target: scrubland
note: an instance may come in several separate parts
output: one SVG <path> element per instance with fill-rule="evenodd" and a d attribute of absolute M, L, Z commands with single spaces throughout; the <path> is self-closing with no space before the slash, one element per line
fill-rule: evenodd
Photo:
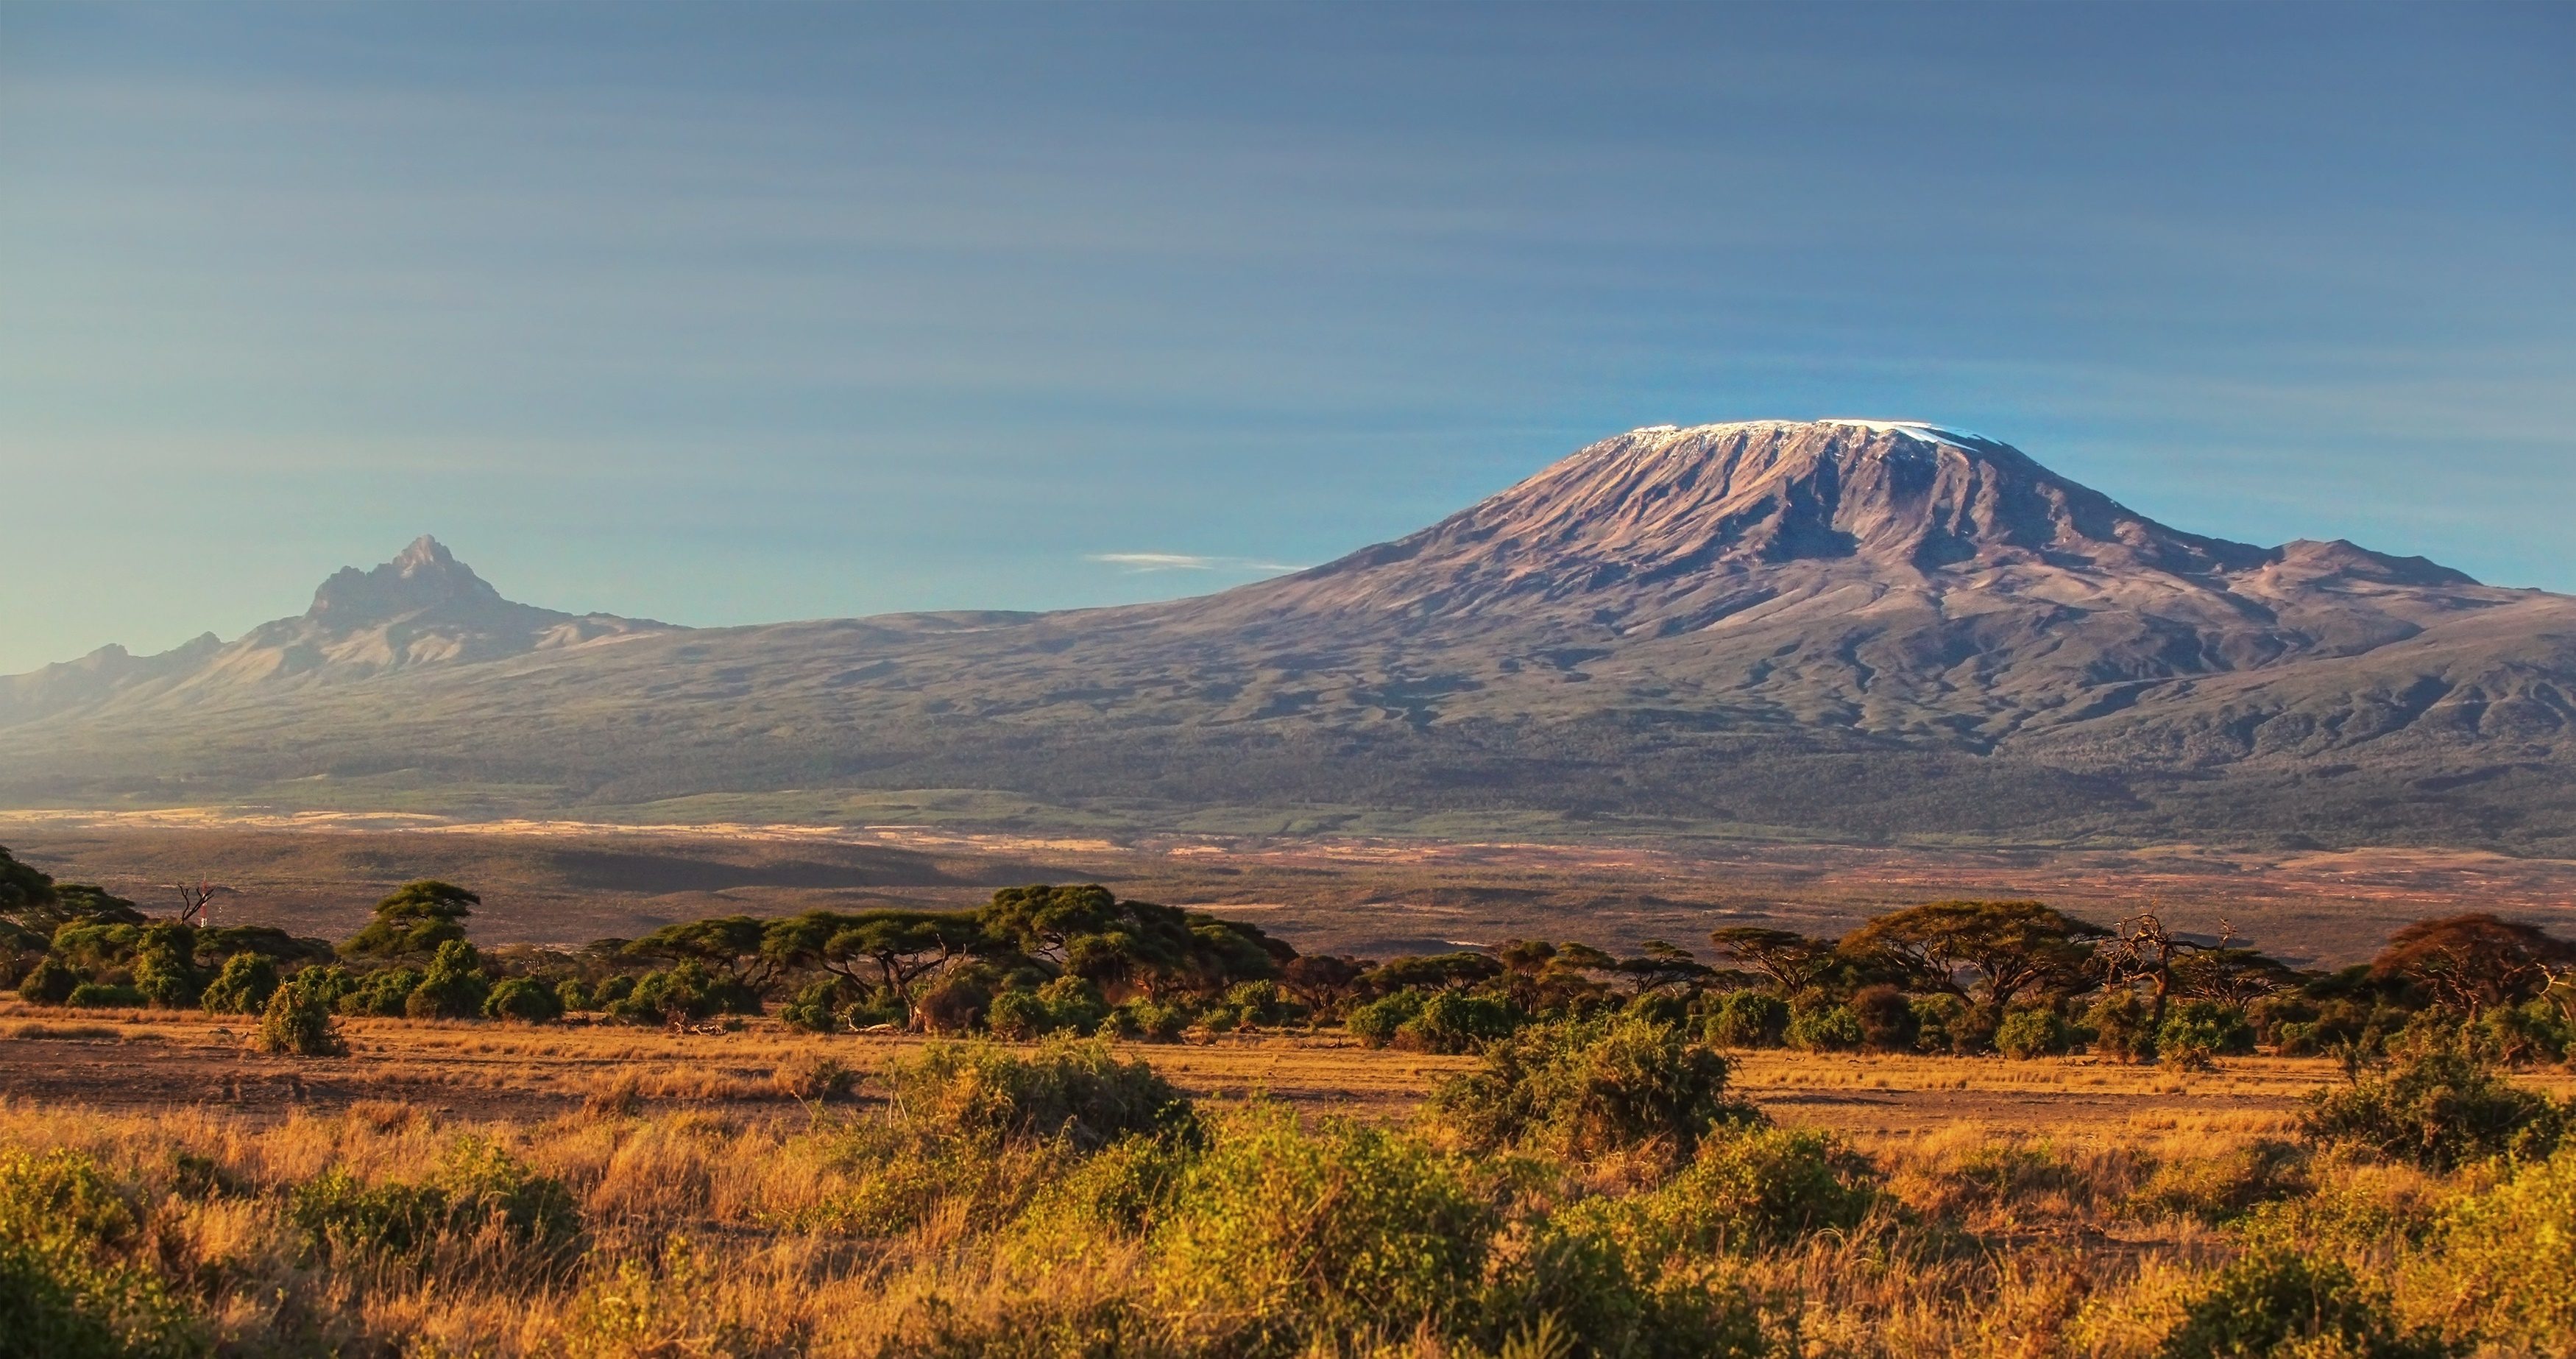
<path fill-rule="evenodd" d="M 724 1035 L 351 1021 L 351 1056 L 302 1062 L 303 1100 L 112 1098 L 121 1056 L 145 1050 L 256 1073 L 266 1064 L 204 1020 L 142 1012 L 69 1022 L 28 1009 L 0 1019 L 6 1070 L 90 1068 L 90 1090 L 0 1104 L 0 1299 L 3 1352 L 55 1354 L 760 1355 L 2561 1355 L 2576 1351 L 2576 1148 L 2434 1158 L 2391 1153 L 2321 1126 L 2311 1092 L 2381 1088 L 2321 1060 L 2246 1058 L 2194 1073 L 2102 1062 L 1718 1052 L 1633 1016 L 1538 1027 L 1465 1059 L 1278 1036 L 1175 1046 L 1056 1041 L 1038 1045 L 801 1035 L 762 1022 Z M 2567 1078 L 2519 1079 L 2563 1123 Z"/>

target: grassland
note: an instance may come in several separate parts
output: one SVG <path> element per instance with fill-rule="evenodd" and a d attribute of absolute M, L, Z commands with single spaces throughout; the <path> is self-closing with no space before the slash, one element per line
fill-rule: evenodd
<path fill-rule="evenodd" d="M 118 1255 L 194 1301 L 193 1341 L 232 1353 L 659 1355 L 1570 1354 L 1524 1316 L 1465 1317 L 1515 1287 L 1545 1289 L 1498 1246 L 1468 1295 L 1356 1319 L 1301 1283 L 1269 1298 L 1296 1334 L 1248 1331 L 1239 1299 L 1190 1271 L 1223 1266 L 1218 1247 L 1051 1216 L 1114 1159 L 1037 1140 L 968 1138 L 888 1095 L 927 1046 L 906 1036 L 804 1036 L 762 1019 L 725 1034 L 350 1019 L 347 1058 L 303 1061 L 251 1052 L 233 1023 L 165 1011 L 83 1014 L 0 1004 L 0 1182 L 36 1166 L 90 1165 L 133 1215 Z M 1719 1353 L 1799 1355 L 2144 1356 L 2183 1353 L 2172 1339 L 2273 1232 L 2308 1233 L 2318 1258 L 2351 1263 L 2374 1316 L 2441 1349 L 2300 1350 L 2296 1353 L 2541 1355 L 2570 1331 L 2473 1332 L 2439 1252 L 2450 1203 L 2501 1192 L 2496 1168 L 2440 1173 L 2296 1148 L 2303 1098 L 2345 1078 L 2326 1061 L 2250 1057 L 2191 1074 L 2098 1061 L 1737 1053 L 1730 1079 L 1794 1140 L 1762 1142 L 1764 1184 L 1811 1184 L 1819 1165 L 1864 1188 L 1844 1226 L 1727 1240 L 1618 1287 L 1731 1300 L 1743 1328 Z M 1288 1034 L 1123 1047 L 1193 1098 L 1212 1137 L 1203 1162 L 1246 1148 L 1273 1169 L 1321 1147 L 1326 1183 L 1262 1183 L 1321 1214 L 1395 1146 L 1422 1183 L 1571 1222 L 1706 1191 L 1627 1153 L 1546 1163 L 1465 1156 L 1424 1098 L 1476 1060 L 1361 1049 L 1338 1036 Z M 435 1230 L 397 1250 L 326 1213 L 456 1183 L 461 1165 L 498 1199 L 560 1185 L 563 1240 L 514 1233 L 508 1212 Z M 2554 1072 L 2525 1080 L 2565 1098 L 2576 1075 Z M 1230 1214 L 1244 1205 L 1244 1185 L 1217 1185 Z"/>

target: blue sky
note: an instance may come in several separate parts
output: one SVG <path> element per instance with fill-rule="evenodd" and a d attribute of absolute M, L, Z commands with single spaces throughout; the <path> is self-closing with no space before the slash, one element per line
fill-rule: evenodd
<path fill-rule="evenodd" d="M 2169 523 L 2255 541 L 2339 536 L 2448 562 L 2499 584 L 2576 588 L 2576 6 L 1035 7 L 607 6 L 40 7 L 0 5 L 0 669 L 20 670 L 113 640 L 149 650 L 300 610 L 321 577 L 433 531 L 516 599 L 709 624 L 945 607 L 1068 607 L 1216 589 L 1414 529 L 1604 434 L 1648 423 L 1830 414 L 1932 419 L 1997 436 Z"/>

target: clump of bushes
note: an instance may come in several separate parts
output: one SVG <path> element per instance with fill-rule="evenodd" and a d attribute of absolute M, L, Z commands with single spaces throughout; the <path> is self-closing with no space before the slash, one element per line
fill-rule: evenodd
<path fill-rule="evenodd" d="M 211 1339 L 180 1296 L 151 1269 L 143 1254 L 142 1222 L 126 1198 L 91 1156 L 65 1147 L 39 1152 L 0 1146 L 0 1353 L 57 1359 L 190 1359 L 211 1352 Z"/>
<path fill-rule="evenodd" d="M 261 953 L 240 953 L 228 958 L 215 979 L 204 990 L 200 1003 L 209 1014 L 261 1014 L 281 982 L 275 962 Z"/>
<path fill-rule="evenodd" d="M 564 1005 L 556 989 L 535 978 L 518 977 L 505 979 L 493 986 L 482 1005 L 482 1013 L 489 1018 L 532 1023 L 549 1023 L 562 1018 Z"/>
<path fill-rule="evenodd" d="M 2302 1134 L 2314 1142 L 2353 1146 L 2374 1154 L 2439 1170 L 2498 1155 L 2535 1160 L 2552 1152 L 2570 1125 L 2570 1111 L 2538 1093 L 2520 1087 L 2457 1046 L 2442 1045 L 2411 1054 L 2387 1072 L 2314 1097 L 2302 1121 Z"/>
<path fill-rule="evenodd" d="M 1428 1102 L 1431 1113 L 1467 1146 L 1489 1149 L 1520 1147 L 1572 1158 L 1653 1149 L 1674 1160 L 1687 1159 L 1709 1132 L 1722 1126 L 1759 1122 L 1762 1116 L 1750 1104 L 1727 1097 L 1727 1062 L 1715 1052 L 1689 1039 L 1682 1028 L 1625 1013 L 1533 1025 L 1487 1046 L 1481 1068 L 1443 1083 Z"/>
<path fill-rule="evenodd" d="M 309 1057 L 341 1056 L 348 1050 L 334 1020 L 330 993 L 336 969 L 309 970 L 285 981 L 271 992 L 254 1041 L 262 1050 L 276 1054 Z"/>
<path fill-rule="evenodd" d="M 1298 1348 L 1315 1335 L 1361 1335 L 1401 1317 L 1449 1333 L 1471 1320 L 1497 1218 L 1454 1169 L 1420 1143 L 1389 1131 L 1334 1120 L 1310 1129 L 1282 1110 L 1247 1114 L 1183 1171 L 1149 1236 L 1147 1292 L 1194 1350 L 1246 1353 Z"/>
<path fill-rule="evenodd" d="M 1793 1004 L 1783 1036 L 1786 1045 L 1797 1050 L 1812 1052 L 1855 1052 L 1863 1046 L 1865 1036 L 1859 1017 L 1847 1004 Z"/>
<path fill-rule="evenodd" d="M 1739 990 L 1724 994 L 1707 1022 L 1708 1040 L 1720 1046 L 1738 1048 L 1767 1048 L 1780 1046 L 1790 1018 L 1789 1006 L 1778 997 L 1763 991 Z"/>
<path fill-rule="evenodd" d="M 2033 1007 L 2015 1010 L 2005 1015 L 1997 1025 L 1992 1039 L 1996 1049 L 2008 1058 L 2025 1059 L 2063 1055 L 2073 1049 L 2076 1034 L 2053 1009 Z"/>
<path fill-rule="evenodd" d="M 1196 1118 L 1190 1101 L 1143 1061 L 1118 1061 L 1106 1040 L 1050 1039 L 1033 1054 L 1023 1055 L 989 1042 L 940 1043 L 890 1066 L 884 1076 L 891 1099 L 906 1118 L 961 1133 L 982 1136 L 1065 1140 L 1080 1149 L 1093 1149 L 1127 1135 L 1185 1128 Z"/>
<path fill-rule="evenodd" d="M 561 1181 L 537 1175 L 495 1142 L 468 1135 L 453 1142 L 423 1181 L 368 1184 L 336 1166 L 291 1191 L 287 1213 L 309 1255 L 320 1261 L 350 1256 L 417 1269 L 444 1243 L 469 1239 L 488 1229 L 510 1244 L 524 1268 L 555 1271 L 572 1263 L 582 1243 L 584 1228 L 573 1194 Z"/>
<path fill-rule="evenodd" d="M 2386 1291 L 2366 1286 L 2343 1261 L 2313 1256 L 2279 1243 L 2260 1242 L 2223 1268 L 2164 1341 L 2158 1359 L 2248 1359 L 2255 1356 L 2301 1359 L 2306 1355 L 2354 1359 L 2449 1359 L 2455 1352 L 2437 1333 L 2400 1326 Z"/>

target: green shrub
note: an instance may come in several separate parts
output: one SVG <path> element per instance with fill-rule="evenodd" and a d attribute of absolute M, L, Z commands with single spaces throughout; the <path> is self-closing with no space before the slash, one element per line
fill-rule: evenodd
<path fill-rule="evenodd" d="M 211 1014 L 260 1014 L 281 983 L 275 962 L 262 954 L 238 953 L 227 959 L 217 977 L 205 988 L 201 1000 L 204 1009 Z"/>
<path fill-rule="evenodd" d="M 1423 991 L 1406 988 L 1354 1008 L 1345 1016 L 1344 1027 L 1367 1048 L 1382 1048 L 1392 1045 L 1403 1025 L 1414 1019 L 1421 1011 L 1428 997 Z"/>
<path fill-rule="evenodd" d="M 1434 994 L 1426 999 L 1417 1013 L 1397 1028 L 1396 1045 L 1412 1050 L 1444 1054 L 1460 1054 L 1478 1051 L 1489 1041 L 1509 1035 L 1527 1022 L 1527 1015 L 1506 999 L 1453 991 Z"/>
<path fill-rule="evenodd" d="M 564 1011 L 557 990 L 540 980 L 522 977 L 506 979 L 494 986 L 483 1004 L 483 1014 L 489 1018 L 534 1023 L 547 1023 L 560 1019 Z"/>
<path fill-rule="evenodd" d="M 1802 1005 L 1793 1008 L 1783 1036 L 1788 1047 L 1809 1052 L 1856 1052 L 1863 1044 L 1863 1032 L 1858 1016 L 1846 1005 Z"/>
<path fill-rule="evenodd" d="M 578 1252 L 584 1230 L 574 1197 L 561 1181 L 537 1175 L 495 1143 L 471 1135 L 454 1141 L 422 1182 L 369 1185 L 335 1166 L 290 1191 L 287 1214 L 308 1254 L 323 1261 L 353 1256 L 414 1267 L 423 1264 L 442 1241 L 472 1237 L 488 1229 L 525 1252 L 521 1264 L 548 1270 L 568 1265 Z"/>
<path fill-rule="evenodd" d="M 195 933 L 192 927 L 174 922 L 157 922 L 142 928 L 131 964 L 134 988 L 152 1005 L 163 1008 L 189 1008 L 198 1005 L 203 981 L 194 963 Z"/>
<path fill-rule="evenodd" d="M 317 1057 L 346 1055 L 347 1047 L 336 1028 L 328 995 L 331 968 L 320 973 L 309 969 L 285 981 L 273 991 L 264 1010 L 255 1041 L 263 1051 L 285 1055 Z"/>
<path fill-rule="evenodd" d="M 1195 1117 L 1189 1100 L 1142 1061 L 1119 1062 L 1106 1041 L 1060 1039 L 1049 1040 L 1027 1056 L 988 1042 L 937 1043 L 888 1067 L 886 1081 L 895 1105 L 908 1120 L 969 1135 L 1065 1139 L 1080 1148 L 1095 1148 L 1127 1135 L 1187 1127 Z"/>
<path fill-rule="evenodd" d="M 1139 1238 L 1161 1220 L 1198 1148 L 1190 1137 L 1132 1135 L 1109 1144 L 1042 1186 L 1014 1225 L 1005 1253 L 1018 1264 L 1042 1270 L 1067 1267 L 1098 1258 L 1110 1245 Z"/>
<path fill-rule="evenodd" d="M 580 977 L 566 978 L 556 986 L 558 1000 L 565 1013 L 586 1012 L 595 1009 L 599 1003 L 591 986 Z"/>
<path fill-rule="evenodd" d="M 2332 1355 L 2336 1359 L 2443 1359 L 2454 1352 L 2434 1335 L 2401 1330 L 2385 1295 L 2362 1284 L 2341 1261 L 2315 1258 L 2283 1246 L 2266 1243 L 2254 1246 L 2219 1272 L 2209 1288 L 2187 1307 L 2184 1318 L 2164 1340 L 2158 1359 L 2305 1359 Z"/>
<path fill-rule="evenodd" d="M 2210 1000 L 2187 1000 L 2169 1007 L 2167 1018 L 2155 1034 L 2155 1048 L 2159 1061 L 2189 1067 L 2206 1067 L 2219 1056 L 2248 1054 L 2254 1050 L 2254 1029 L 2240 1009 Z"/>
<path fill-rule="evenodd" d="M 2569 1120 L 2568 1112 L 2537 1093 L 2521 1088 L 2456 1048 L 2435 1048 L 2409 1057 L 2383 1076 L 2317 1094 L 2302 1121 L 2302 1133 L 2314 1142 L 2350 1144 L 2389 1158 L 2441 1169 L 2501 1154 L 2533 1159 L 2547 1155 L 2557 1144 Z"/>
<path fill-rule="evenodd" d="M 2567 1147 L 2544 1162 L 2523 1166 L 2502 1182 L 2481 1191 L 2463 1195 L 2448 1205 L 2429 1249 L 2411 1271 L 2420 1293 L 2445 1300 L 2453 1327 L 2512 1353 L 2576 1355 L 2576 1255 L 2576 1147 Z"/>
<path fill-rule="evenodd" d="M 415 1019 L 467 1019 L 481 1017 L 493 983 L 483 970 L 478 950 L 460 938 L 441 943 L 419 983 L 405 999 L 403 1013 Z"/>
<path fill-rule="evenodd" d="M 12 1359 L 166 1359 L 209 1354 L 213 1350 L 204 1326 L 154 1274 L 132 1258 L 143 1243 L 140 1218 L 90 1156 L 62 1147 L 40 1155 L 21 1148 L 0 1148 L 0 1357 Z"/>
<path fill-rule="evenodd" d="M 842 1031 L 845 1026 L 840 1016 L 841 984 L 837 978 L 825 977 L 811 982 L 799 989 L 779 1011 L 779 1017 L 789 1028 L 812 1033 L 832 1033 Z"/>
<path fill-rule="evenodd" d="M 1624 1251 L 1655 1264 L 1722 1253 L 1749 1255 L 1815 1231 L 1855 1227 L 1879 1198 L 1879 1176 L 1867 1160 L 1827 1133 L 1751 1126 L 1718 1132 L 1704 1140 L 1691 1163 L 1654 1190 L 1619 1197 L 1587 1199 L 1559 1215 L 1560 1221 L 1596 1235 L 1618 1239 Z"/>
<path fill-rule="evenodd" d="M 1971 1010 L 1961 998 L 1946 992 L 1914 997 L 1910 1002 L 1917 1030 L 1916 1050 L 1927 1053 L 1969 1053 L 1977 1050 L 1977 1039 Z"/>
<path fill-rule="evenodd" d="M 1726 1097 L 1727 1062 L 1713 1051 L 1687 1040 L 1681 1028 L 1620 1014 L 1532 1025 L 1487 1046 L 1481 1069 L 1446 1081 L 1433 1092 L 1428 1109 L 1471 1146 L 1488 1149 L 1521 1146 L 1576 1158 L 1654 1146 L 1676 1159 L 1690 1156 L 1707 1133 L 1723 1125 L 1760 1121 L 1759 1111 Z"/>
<path fill-rule="evenodd" d="M 1094 984 L 1084 977 L 1069 975 L 1051 980 L 1039 988 L 1007 990 L 995 997 L 985 1019 L 988 1029 L 997 1037 L 1016 1040 L 1032 1039 L 1059 1032 L 1088 1033 L 1098 1028 L 1109 1012 Z M 1176 1011 L 1153 1017 L 1156 1025 L 1169 1031 L 1156 1035 L 1160 1038 L 1176 1037 L 1186 1026 Z M 1240 1010 L 1258 1008 L 1239 1001 L 1229 1001 L 1227 1018 L 1241 1020 Z"/>
<path fill-rule="evenodd" d="M 1158 1002 L 1144 997 L 1129 1000 L 1110 1012 L 1105 1022 L 1119 1034 L 1149 1042 L 1164 1043 L 1175 1042 L 1189 1028 L 1192 1016 L 1189 1010 L 1177 1004 Z"/>
<path fill-rule="evenodd" d="M 1727 994 L 1719 1003 L 1708 1024 L 1708 1040 L 1720 1046 L 1736 1048 L 1772 1048 L 1780 1045 L 1790 1017 L 1789 1007 L 1777 997 L 1762 991 L 1738 990 Z"/>
<path fill-rule="evenodd" d="M 2152 1006 L 2148 999 L 2133 990 L 2121 989 L 2104 994 L 2085 1012 L 2082 1022 L 2091 1033 L 2087 1043 L 2094 1054 L 2132 1063 L 2153 1061 L 2156 1053 Z"/>
<path fill-rule="evenodd" d="M 1994 1037 L 1995 1047 L 2008 1058 L 2025 1059 L 2062 1055 L 2072 1050 L 2074 1033 L 2052 1009 L 2027 1008 L 2010 1011 L 1998 1024 Z"/>
<path fill-rule="evenodd" d="M 1290 998 L 1277 981 L 1266 979 L 1239 982 L 1229 989 L 1216 1007 L 1230 1013 L 1239 1028 L 1275 1028 L 1292 1022 L 1305 1013 L 1304 1007 Z"/>
<path fill-rule="evenodd" d="M 2145 1182 L 2127 1197 L 2122 1208 L 2134 1216 L 2189 1216 L 2217 1224 L 2234 1220 L 2262 1205 L 2306 1191 L 2305 1161 L 2298 1148 L 2278 1142 L 2258 1141 L 2248 1146 L 2212 1156 L 2179 1158 L 2158 1163 Z"/>
<path fill-rule="evenodd" d="M 148 1003 L 142 992 L 130 985 L 83 982 L 73 987 L 65 999 L 65 1004 L 78 1008 L 138 1008 Z"/>
<path fill-rule="evenodd" d="M 1255 1110 L 1229 1123 L 1181 1176 L 1168 1208 L 1150 1233 L 1146 1285 L 1155 1303 L 1177 1324 L 1188 1352 L 1249 1353 L 1343 1350 L 1341 1342 L 1423 1322 L 1442 1332 L 1473 1320 L 1496 1218 L 1443 1160 L 1417 1141 L 1394 1132 L 1331 1120 L 1310 1128 L 1276 1107 Z"/>
<path fill-rule="evenodd" d="M 720 1013 L 759 1014 L 759 997 L 743 984 L 717 974 L 695 959 L 685 959 L 669 969 L 648 973 L 636 980 L 626 995 L 607 1001 L 603 1008 L 610 1017 L 631 1023 L 653 1025 L 702 1021 Z"/>
<path fill-rule="evenodd" d="M 423 974 L 417 969 L 404 967 L 377 970 L 355 979 L 334 1000 L 334 1008 L 338 1013 L 351 1016 L 399 1017 L 404 1014 L 409 996 L 420 984 Z"/>
<path fill-rule="evenodd" d="M 85 979 L 77 972 L 51 956 L 46 956 L 20 982 L 18 993 L 21 998 L 32 1003 L 58 1005 L 66 1003 L 70 995 Z"/>

